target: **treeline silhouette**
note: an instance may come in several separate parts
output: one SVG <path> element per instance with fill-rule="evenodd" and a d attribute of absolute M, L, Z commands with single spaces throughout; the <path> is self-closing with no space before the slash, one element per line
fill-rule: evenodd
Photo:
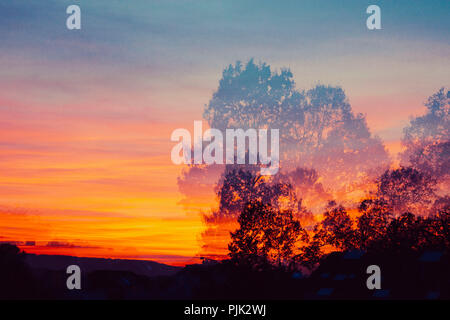
<path fill-rule="evenodd" d="M 333 201 L 329 202 L 321 220 L 308 230 L 303 229 L 300 221 L 295 215 L 296 211 L 273 203 L 274 198 L 267 201 L 257 193 L 261 190 L 269 187 L 257 188 L 252 200 L 245 203 L 237 220 L 239 225 L 238 229 L 231 233 L 231 241 L 229 248 L 231 259 L 240 264 L 248 264 L 258 268 L 274 265 L 278 267 L 295 268 L 301 266 L 311 269 L 317 266 L 323 256 L 332 251 L 344 251 L 359 250 L 371 253 L 389 253 L 413 251 L 422 251 L 427 249 L 446 250 L 450 247 L 450 200 L 449 196 L 437 198 L 433 204 L 432 213 L 425 217 L 408 212 L 398 213 L 399 208 L 407 206 L 407 202 L 415 203 L 425 201 L 430 192 L 425 178 L 414 168 L 402 168 L 387 171 L 380 177 L 376 197 L 362 200 L 353 216 L 349 214 L 347 209 Z M 280 186 L 276 184 L 271 187 L 279 191 L 289 189 L 289 185 Z M 232 173 L 241 176 L 246 176 L 241 171 Z M 248 176 L 250 181 L 256 181 L 255 177 Z M 247 199 L 251 197 L 246 189 Z M 270 194 L 284 194 L 275 191 Z"/>

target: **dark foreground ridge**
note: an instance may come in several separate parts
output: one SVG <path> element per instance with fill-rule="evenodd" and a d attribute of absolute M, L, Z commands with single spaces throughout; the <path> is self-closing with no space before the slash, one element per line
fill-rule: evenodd
<path fill-rule="evenodd" d="M 165 275 L 171 275 L 179 271 L 181 268 L 152 261 L 144 260 L 114 259 L 77 257 L 60 255 L 47 255 L 25 254 L 25 262 L 34 269 L 49 270 L 53 271 L 64 270 L 70 265 L 78 265 L 83 271 L 88 273 L 100 270 L 117 271 L 128 271 L 140 275 L 151 277 Z"/>
<path fill-rule="evenodd" d="M 178 268 L 148 261 L 120 260 L 30 255 L 20 252 L 17 247 L 10 245 L 0 245 L 0 299 L 88 299 L 156 299 L 172 300 L 259 299 L 263 300 L 302 299 L 450 299 L 450 256 L 444 251 L 425 250 L 427 251 L 390 254 L 370 254 L 359 251 L 337 252 L 327 255 L 316 270 L 309 277 L 298 271 L 288 271 L 274 268 L 259 271 L 243 266 L 236 266 L 229 261 L 215 262 L 199 265 L 189 265 L 184 268 Z M 82 271 L 82 290 L 68 290 L 66 286 L 67 275 L 65 268 L 71 264 L 78 264 Z M 381 268 L 381 290 L 369 290 L 366 285 L 366 281 L 369 276 L 366 272 L 367 266 L 375 264 Z"/>

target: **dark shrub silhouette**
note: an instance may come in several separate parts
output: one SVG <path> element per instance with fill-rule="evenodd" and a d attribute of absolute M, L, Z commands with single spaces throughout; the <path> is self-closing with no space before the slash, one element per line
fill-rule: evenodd
<path fill-rule="evenodd" d="M 28 266 L 24 261 L 24 254 L 17 246 L 9 244 L 0 244 L 0 299 L 14 299 L 31 298 L 35 297 L 35 285 L 33 277 Z"/>

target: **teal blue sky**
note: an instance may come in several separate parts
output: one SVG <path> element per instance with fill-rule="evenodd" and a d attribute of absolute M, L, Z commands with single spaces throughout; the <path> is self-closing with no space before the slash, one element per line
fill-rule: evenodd
<path fill-rule="evenodd" d="M 5 0 L 0 3 L 0 81 L 34 79 L 30 91 L 48 92 L 48 103 L 43 99 L 40 107 L 52 109 L 52 102 L 67 99 L 79 99 L 80 103 L 91 98 L 91 92 L 133 92 L 131 99 L 148 98 L 148 105 L 141 100 L 110 109 L 129 116 L 149 111 L 155 121 L 170 121 L 174 118 L 166 116 L 167 107 L 189 118 L 199 118 L 203 106 L 209 99 L 225 66 L 238 60 L 245 61 L 251 58 L 269 63 L 274 69 L 290 67 L 299 88 L 307 89 L 318 83 L 343 86 L 356 111 L 365 113 L 373 130 L 387 140 L 398 140 L 409 116 L 421 112 L 423 101 L 440 87 L 448 85 L 450 46 L 450 1 L 405 1 L 401 0 L 379 1 L 352 0 L 340 1 L 310 0 L 296 1 L 241 0 L 223 1 L 208 0 L 184 1 L 103 0 L 89 1 L 83 0 L 45 1 Z M 78 4 L 82 12 L 82 30 L 68 31 L 65 25 L 67 5 Z M 366 28 L 367 8 L 371 3 L 381 7 L 382 30 L 371 31 Z M 388 121 L 382 115 L 386 112 L 395 113 Z M 95 116 L 100 118 L 103 111 L 101 106 Z"/>

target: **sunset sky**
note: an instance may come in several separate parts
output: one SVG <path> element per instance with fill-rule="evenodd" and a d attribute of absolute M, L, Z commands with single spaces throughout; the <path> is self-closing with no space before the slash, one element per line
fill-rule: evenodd
<path fill-rule="evenodd" d="M 204 228 L 200 215 L 183 210 L 176 180 L 182 168 L 171 163 L 170 152 L 174 144 L 170 140 L 171 132 L 178 127 L 193 131 L 193 120 L 202 120 L 202 112 L 217 87 L 223 68 L 237 60 L 246 61 L 251 58 L 268 63 L 275 71 L 287 66 L 293 73 L 297 88 L 308 89 L 319 83 L 340 86 L 344 89 L 355 112 L 365 114 L 371 131 L 382 138 L 393 158 L 400 149 L 402 130 L 411 117 L 425 112 L 424 101 L 442 86 L 449 86 L 450 62 L 450 1 L 335 1 L 197 0 L 193 1 L 95 0 L 36 1 L 22 0 L 1 0 L 0 5 L 0 241 L 18 241 L 26 252 L 103 257 L 149 259 L 174 264 L 192 263 L 199 251 L 199 236 Z M 381 8 L 382 30 L 369 31 L 366 27 L 366 7 L 377 3 Z M 66 29 L 66 7 L 72 4 L 80 5 L 82 30 Z M 201 203 L 206 210 L 210 203 Z"/>

